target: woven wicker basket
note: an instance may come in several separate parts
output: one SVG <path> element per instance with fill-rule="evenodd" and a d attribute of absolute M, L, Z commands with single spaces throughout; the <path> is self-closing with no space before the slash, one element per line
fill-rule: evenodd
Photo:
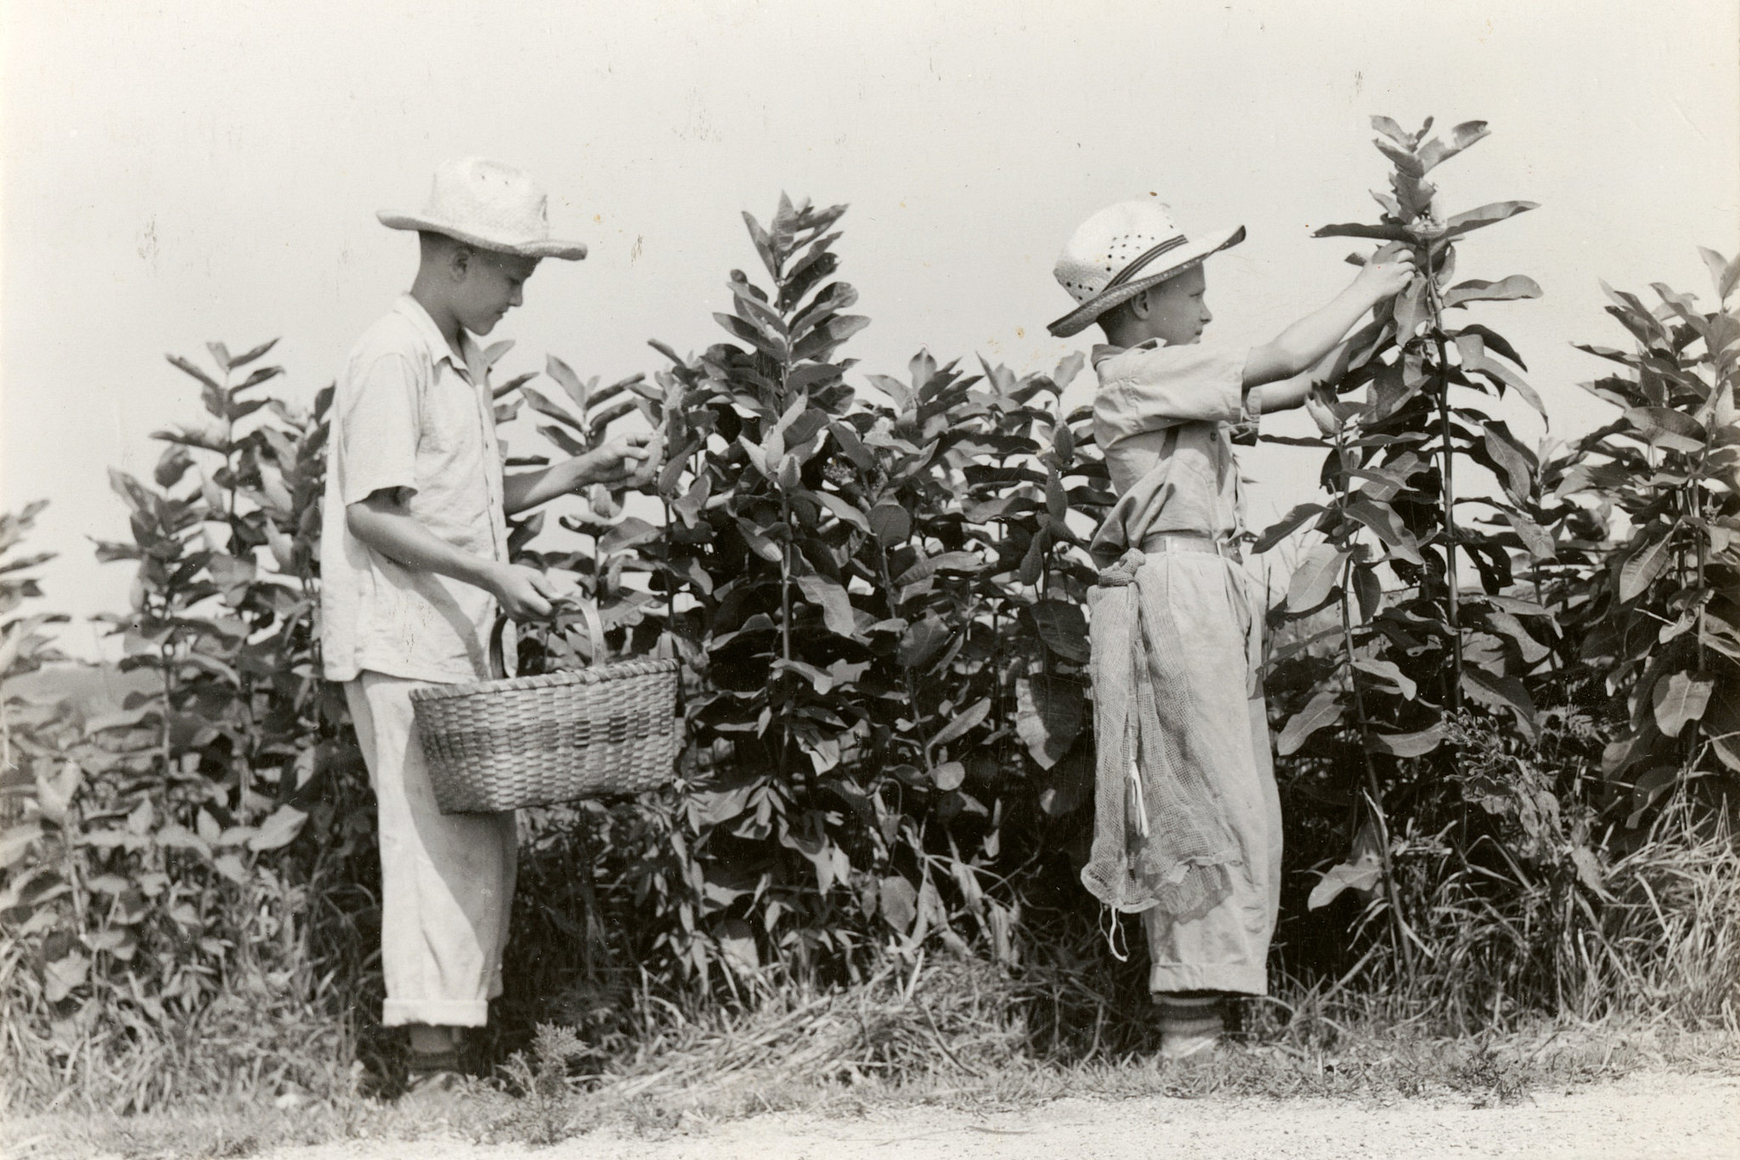
<path fill-rule="evenodd" d="M 672 780 L 679 731 L 674 711 L 678 664 L 673 658 L 612 662 L 572 671 L 459 685 L 427 685 L 411 692 L 415 716 L 437 803 L 443 813 L 492 812 L 586 798 L 634 795 Z M 492 667 L 501 673 L 501 622 L 491 640 Z M 604 654 L 595 612 L 588 609 L 596 657 Z"/>

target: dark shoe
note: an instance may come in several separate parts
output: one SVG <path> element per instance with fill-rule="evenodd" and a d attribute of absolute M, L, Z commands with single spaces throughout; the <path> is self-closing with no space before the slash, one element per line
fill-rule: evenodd
<path fill-rule="evenodd" d="M 464 1085 L 465 1077 L 459 1068 L 458 1054 L 456 1049 L 437 1053 L 412 1053 L 409 1060 L 407 1082 L 401 1101 L 432 1112 L 445 1109 L 455 1103 Z"/>
<path fill-rule="evenodd" d="M 1212 994 L 1179 993 L 1155 993 L 1154 998 L 1158 1012 L 1161 1035 L 1160 1058 L 1164 1061 L 1177 1061 L 1210 1055 L 1222 1040 L 1225 1024 L 1222 996 Z"/>
<path fill-rule="evenodd" d="M 1190 1059 L 1206 1058 L 1212 1054 L 1221 1042 L 1222 1036 L 1219 1030 L 1198 1033 L 1162 1031 L 1159 1059 L 1168 1062 L 1179 1062 Z"/>

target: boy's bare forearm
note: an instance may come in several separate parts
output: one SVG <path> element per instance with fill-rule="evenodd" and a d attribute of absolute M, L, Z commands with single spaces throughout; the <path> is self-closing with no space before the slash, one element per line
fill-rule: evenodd
<path fill-rule="evenodd" d="M 1271 342 L 1253 349 L 1247 361 L 1244 379 L 1246 387 L 1256 387 L 1302 376 L 1334 349 L 1336 345 L 1376 303 L 1367 289 L 1356 281 L 1321 309 L 1290 326 Z M 1265 412 L 1269 409 L 1265 395 Z"/>
<path fill-rule="evenodd" d="M 1285 329 L 1274 341 L 1252 349 L 1247 361 L 1243 384 L 1248 388 L 1298 376 L 1327 356 L 1362 317 L 1376 305 L 1401 292 L 1415 276 L 1413 252 L 1400 243 L 1389 243 L 1374 253 L 1351 283 L 1328 304 Z"/>
<path fill-rule="evenodd" d="M 365 545 L 411 570 L 436 573 L 490 591 L 494 590 L 494 572 L 498 566 L 495 562 L 462 550 L 437 537 L 394 501 L 386 500 L 379 494 L 346 506 L 347 530 Z"/>
<path fill-rule="evenodd" d="M 1250 394 L 1255 396 L 1255 411 L 1264 415 L 1300 407 L 1313 389 L 1320 385 L 1338 382 L 1346 372 L 1349 343 L 1345 340 L 1338 343 L 1308 370 L 1290 377 L 1250 388 Z"/>
<path fill-rule="evenodd" d="M 521 473 L 503 477 L 503 505 L 507 514 L 512 515 L 574 491 L 591 481 L 591 473 L 585 456 L 578 456 L 541 470 Z"/>
<path fill-rule="evenodd" d="M 1302 374 L 1252 387 L 1249 393 L 1256 400 L 1252 410 L 1263 415 L 1299 408 L 1313 386 L 1313 375 L 1309 371 Z"/>
<path fill-rule="evenodd" d="M 436 536 L 406 510 L 402 501 L 384 490 L 346 507 L 347 530 L 365 545 L 411 570 L 435 573 L 479 588 L 495 596 L 503 612 L 517 620 L 548 617 L 557 592 L 537 569 L 490 560 L 457 548 Z"/>
<path fill-rule="evenodd" d="M 504 510 L 511 515 L 595 483 L 615 486 L 629 482 L 640 464 L 648 457 L 649 433 L 638 433 L 611 439 L 593 450 L 541 470 L 503 477 Z"/>

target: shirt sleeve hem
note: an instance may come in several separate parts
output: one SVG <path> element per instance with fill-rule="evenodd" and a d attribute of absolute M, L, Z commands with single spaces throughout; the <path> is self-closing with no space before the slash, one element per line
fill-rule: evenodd
<path fill-rule="evenodd" d="M 402 491 L 414 494 L 418 491 L 413 481 L 400 478 L 393 474 L 382 472 L 378 478 L 348 479 L 340 490 L 340 499 L 344 507 L 360 502 L 381 491 Z"/>

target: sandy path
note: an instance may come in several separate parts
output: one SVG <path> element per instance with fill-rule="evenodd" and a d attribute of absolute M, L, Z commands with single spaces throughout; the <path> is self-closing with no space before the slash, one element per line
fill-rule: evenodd
<path fill-rule="evenodd" d="M 1474 1108 L 1465 1101 L 1400 1101 L 1384 1104 L 1312 1099 L 1276 1100 L 1148 1097 L 1118 1101 L 1070 1098 L 1016 1111 L 976 1114 L 932 1107 L 902 1108 L 851 1119 L 776 1114 L 722 1125 L 706 1133 L 658 1140 L 594 1134 L 535 1151 L 518 1146 L 478 1146 L 457 1138 L 409 1143 L 357 1142 L 278 1151 L 271 1160 L 387 1160 L 494 1160 L 531 1155 L 543 1160 L 906 1160 L 918 1157 L 963 1160 L 1114 1160 L 1163 1156 L 1167 1160 L 1380 1160 L 1387 1157 L 1672 1158 L 1740 1158 L 1740 1077 L 1637 1074 L 1612 1084 L 1540 1091 L 1511 1106 Z"/>

